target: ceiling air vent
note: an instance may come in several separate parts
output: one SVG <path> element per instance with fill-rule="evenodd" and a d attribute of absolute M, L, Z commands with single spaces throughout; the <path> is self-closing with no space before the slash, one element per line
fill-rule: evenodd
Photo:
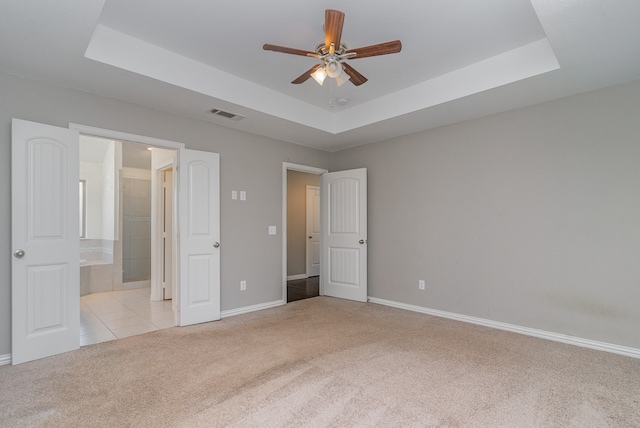
<path fill-rule="evenodd" d="M 227 118 L 233 120 L 238 121 L 245 118 L 246 117 L 238 114 L 236 114 L 215 108 L 211 110 L 210 109 L 210 113 Z"/>

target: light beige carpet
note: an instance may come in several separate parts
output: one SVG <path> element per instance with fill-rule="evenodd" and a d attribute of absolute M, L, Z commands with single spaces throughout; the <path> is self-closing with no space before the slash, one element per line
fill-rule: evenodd
<path fill-rule="evenodd" d="M 381 306 L 320 297 L 193 327 L 170 329 L 86 347 L 80 350 L 17 366 L 0 367 L 0 427 L 323 427 L 429 427 L 640 427 L 640 360 Z"/>

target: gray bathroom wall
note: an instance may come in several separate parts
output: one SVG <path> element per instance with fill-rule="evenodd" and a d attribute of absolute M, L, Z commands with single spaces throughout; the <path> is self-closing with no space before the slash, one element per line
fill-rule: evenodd
<path fill-rule="evenodd" d="M 151 179 L 123 177 L 122 182 L 122 258 L 123 282 L 151 280 Z M 127 284 L 122 284 L 125 289 Z"/>

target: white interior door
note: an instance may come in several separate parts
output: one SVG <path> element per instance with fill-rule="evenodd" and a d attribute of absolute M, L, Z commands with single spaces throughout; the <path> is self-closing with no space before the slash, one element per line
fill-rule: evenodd
<path fill-rule="evenodd" d="M 219 180 L 219 154 L 185 149 L 180 152 L 178 177 L 179 183 L 179 200 L 178 213 L 180 225 L 179 240 L 180 264 L 179 325 L 183 326 L 220 319 L 220 247 Z"/>
<path fill-rule="evenodd" d="M 12 364 L 17 364 L 79 348 L 79 303 L 80 299 L 79 280 L 79 135 L 77 131 L 14 119 L 12 126 Z"/>
<path fill-rule="evenodd" d="M 307 234 L 306 257 L 306 273 L 308 277 L 317 276 L 320 274 L 321 236 L 320 207 L 320 188 L 316 186 L 306 186 L 306 230 Z"/>
<path fill-rule="evenodd" d="M 366 302 L 368 297 L 367 288 L 367 172 L 365 168 L 323 174 L 321 181 L 322 213 L 322 240 L 321 281 L 324 295 Z"/>

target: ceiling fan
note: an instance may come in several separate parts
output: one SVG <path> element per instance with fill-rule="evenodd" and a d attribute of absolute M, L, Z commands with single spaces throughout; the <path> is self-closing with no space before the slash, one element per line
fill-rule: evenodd
<path fill-rule="evenodd" d="M 312 57 L 322 62 L 315 65 L 290 83 L 295 84 L 300 84 L 313 77 L 321 86 L 326 77 L 334 78 L 339 87 L 349 79 L 356 87 L 368 81 L 365 77 L 344 61 L 349 60 L 396 53 L 401 51 L 401 44 L 399 40 L 353 49 L 348 49 L 346 45 L 341 42 L 341 36 L 345 14 L 337 10 L 327 9 L 325 13 L 325 41 L 317 46 L 315 51 L 308 51 L 269 44 L 264 44 L 262 49 L 284 53 Z"/>

